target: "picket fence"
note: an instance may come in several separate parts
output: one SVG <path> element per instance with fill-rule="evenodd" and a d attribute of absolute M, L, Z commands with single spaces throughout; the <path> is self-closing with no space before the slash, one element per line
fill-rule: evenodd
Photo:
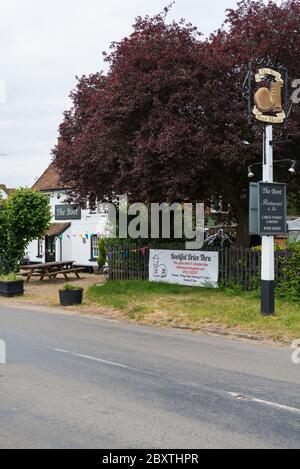
<path fill-rule="evenodd" d="M 249 290 L 257 288 L 260 276 L 261 266 L 261 253 L 248 248 L 235 248 L 232 247 L 219 250 L 219 283 L 225 286 L 234 284 L 238 284 Z M 150 253 L 149 248 L 142 252 L 138 249 L 136 252 L 130 251 L 124 251 L 120 248 L 113 248 L 110 253 L 109 266 L 109 276 L 110 280 L 148 280 L 149 276 L 149 257 Z M 280 251 L 275 253 L 275 274 L 277 283 L 284 280 L 284 260 L 289 255 L 284 251 Z"/>

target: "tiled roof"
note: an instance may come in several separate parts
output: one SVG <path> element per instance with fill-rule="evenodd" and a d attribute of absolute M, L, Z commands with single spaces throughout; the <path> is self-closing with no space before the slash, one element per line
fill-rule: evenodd
<path fill-rule="evenodd" d="M 49 237 L 52 236 L 59 236 L 65 232 L 71 225 L 71 223 L 53 223 L 48 229 L 45 235 Z"/>
<path fill-rule="evenodd" d="M 50 165 L 41 176 L 35 183 L 32 188 L 38 191 L 46 191 L 60 189 L 68 189 L 71 187 L 66 187 L 60 180 L 59 173 L 56 167 L 54 162 L 53 161 Z"/>

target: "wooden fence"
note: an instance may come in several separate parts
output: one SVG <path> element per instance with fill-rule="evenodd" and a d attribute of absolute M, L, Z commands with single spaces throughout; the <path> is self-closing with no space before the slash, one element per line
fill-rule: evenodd
<path fill-rule="evenodd" d="M 219 251 L 219 282 L 224 285 L 237 284 L 242 285 L 245 289 L 250 290 L 257 288 L 261 274 L 261 251 L 254 251 L 249 248 L 230 248 Z M 283 270 L 284 260 L 289 254 L 285 251 L 279 251 L 275 253 L 275 274 L 276 282 L 278 283 L 284 279 L 284 268 Z"/>
<path fill-rule="evenodd" d="M 124 250 L 124 248 L 112 248 L 109 258 L 109 276 L 110 280 L 148 280 L 149 276 L 149 256 L 150 252 L 149 249 L 145 249 L 145 251 L 137 250 L 136 252 L 132 250 L 128 251 Z"/>
<path fill-rule="evenodd" d="M 257 288 L 260 277 L 261 267 L 261 253 L 248 248 L 231 248 L 223 249 L 219 251 L 219 283 L 226 286 L 233 284 L 237 284 L 242 285 L 245 289 L 250 290 Z M 149 257 L 150 253 L 149 248 L 142 252 L 139 249 L 135 252 L 114 248 L 110 254 L 109 265 L 109 276 L 110 280 L 148 280 L 149 276 Z M 277 283 L 284 279 L 284 260 L 289 254 L 284 251 L 278 251 L 275 256 L 275 275 Z"/>

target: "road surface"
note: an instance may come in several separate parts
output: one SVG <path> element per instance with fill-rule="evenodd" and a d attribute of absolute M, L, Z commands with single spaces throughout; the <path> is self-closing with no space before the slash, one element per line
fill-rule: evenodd
<path fill-rule="evenodd" d="M 0 307 L 0 339 L 6 340 L 8 365 L 0 365 L 0 417 L 1 421 L 0 448 L 156 448 L 160 449 L 193 448 L 300 448 L 300 367 L 291 362 L 291 351 L 210 336 L 193 335 L 185 332 L 150 328 L 125 323 L 57 313 L 12 309 Z"/>

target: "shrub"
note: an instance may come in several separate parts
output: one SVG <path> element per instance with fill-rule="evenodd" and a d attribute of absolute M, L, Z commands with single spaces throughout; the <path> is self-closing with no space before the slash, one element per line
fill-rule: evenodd
<path fill-rule="evenodd" d="M 69 284 L 65 284 L 62 289 L 64 291 L 72 291 L 79 290 L 83 291 L 84 289 L 81 287 L 76 286 Z"/>
<path fill-rule="evenodd" d="M 99 255 L 97 260 L 99 265 L 99 266 L 103 267 L 106 265 L 107 255 L 107 241 L 105 237 L 100 237 L 98 244 L 99 248 Z"/>
<path fill-rule="evenodd" d="M 13 282 L 17 281 L 22 280 L 22 277 L 19 276 L 15 273 L 10 273 L 6 275 L 0 275 L 0 281 L 7 282 Z"/>
<path fill-rule="evenodd" d="M 282 267 L 284 278 L 280 283 L 280 287 L 287 295 L 290 294 L 294 297 L 296 293 L 300 297 L 300 241 L 296 242 L 287 244 L 287 251 L 289 256 L 282 258 Z"/>
<path fill-rule="evenodd" d="M 44 236 L 51 219 L 51 215 L 47 197 L 43 194 L 37 192 L 30 189 L 20 189 L 13 192 L 7 200 L 0 200 L 0 274 L 6 275 L 13 272 L 17 272 L 21 261 L 24 257 L 26 249 L 29 243 L 35 239 Z"/>

